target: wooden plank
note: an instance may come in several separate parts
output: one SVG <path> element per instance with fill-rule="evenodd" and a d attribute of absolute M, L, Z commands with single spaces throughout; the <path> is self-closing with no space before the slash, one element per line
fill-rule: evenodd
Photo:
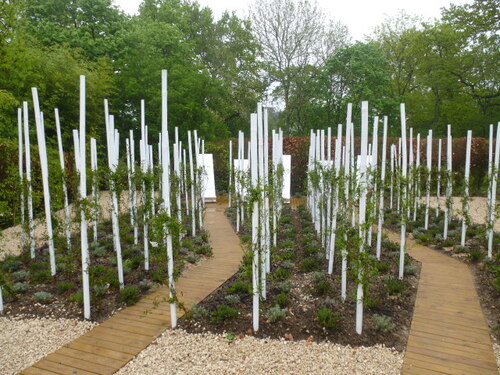
<path fill-rule="evenodd" d="M 126 353 L 115 350 L 97 346 L 97 345 L 88 344 L 80 340 L 76 340 L 66 345 L 66 347 L 88 353 L 101 355 L 100 356 L 112 359 L 124 361 L 130 361 L 131 355 Z"/>
<path fill-rule="evenodd" d="M 93 373 L 103 375 L 112 375 L 116 370 L 112 367 L 107 366 L 72 357 L 69 357 L 63 354 L 62 355 L 58 349 L 58 351 L 49 355 L 44 359 L 47 361 L 51 361 L 51 362 L 68 366 Z"/>
<path fill-rule="evenodd" d="M 91 345 L 106 350 L 112 351 L 123 354 L 127 354 L 133 357 L 138 353 L 138 349 L 122 343 L 117 343 L 95 337 L 81 337 L 76 341 L 74 343 Z"/>
<path fill-rule="evenodd" d="M 405 361 L 408 361 L 408 363 L 419 363 L 419 366 L 430 369 L 436 370 L 455 375 L 488 375 L 490 374 L 497 375 L 498 371 L 492 372 L 487 369 L 477 367 L 440 358 L 433 357 L 409 352 L 405 353 Z"/>
<path fill-rule="evenodd" d="M 54 372 L 42 369 L 40 368 L 30 367 L 17 374 L 20 375 L 54 375 Z"/>
<path fill-rule="evenodd" d="M 36 369 L 40 369 L 52 372 L 53 374 L 64 375 L 100 375 L 97 373 L 91 372 L 62 364 L 56 363 L 46 359 L 45 359 L 32 366 Z"/>
<path fill-rule="evenodd" d="M 128 362 L 128 360 L 122 360 L 114 359 L 107 357 L 103 356 L 99 353 L 90 353 L 76 349 L 71 348 L 67 347 L 62 347 L 57 353 L 71 358 L 80 359 L 92 363 L 103 365 L 109 367 L 117 368 L 121 368 L 124 364 Z"/>

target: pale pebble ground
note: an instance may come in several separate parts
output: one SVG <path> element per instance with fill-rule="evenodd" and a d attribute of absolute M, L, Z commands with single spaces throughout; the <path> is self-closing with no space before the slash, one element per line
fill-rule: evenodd
<path fill-rule="evenodd" d="M 295 374 L 378 375 L 399 375 L 403 360 L 403 354 L 391 349 L 380 346 L 367 348 L 363 347 L 354 348 L 331 343 L 312 343 L 305 341 L 297 341 L 263 340 L 248 336 L 231 341 L 221 335 L 207 334 L 189 334 L 181 330 L 168 330 L 157 341 L 149 346 L 117 373 L 117 375 L 167 375 L 182 374 L 197 375 L 212 374 L 223 375 L 228 374 L 249 375 L 264 374 L 268 375 L 283 374 Z"/>
<path fill-rule="evenodd" d="M 95 323 L 64 319 L 56 319 L 58 320 L 39 318 L 35 319 L 31 318 L 14 318 L 0 317 L 0 374 L 5 375 L 16 374 L 62 346 L 70 342 L 88 331 L 96 325 Z"/>

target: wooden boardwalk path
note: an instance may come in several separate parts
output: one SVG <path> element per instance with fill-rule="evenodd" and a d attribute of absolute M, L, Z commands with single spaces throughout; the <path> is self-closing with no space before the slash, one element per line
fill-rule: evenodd
<path fill-rule="evenodd" d="M 164 331 L 170 327 L 170 316 L 167 287 L 162 287 L 136 304 L 119 312 L 92 330 L 21 372 L 25 375 L 80 375 L 111 374 L 116 372 L 156 339 Z M 210 241 L 213 248 L 213 257 L 205 260 L 198 266 L 185 272 L 179 279 L 176 286 L 179 299 L 188 309 L 208 296 L 238 270 L 243 254 L 239 239 L 224 214 L 226 204 L 207 204 L 205 216 L 205 229 L 210 232 Z M 182 316 L 185 312 L 179 309 L 178 316 Z"/>
<path fill-rule="evenodd" d="M 467 265 L 428 247 L 419 244 L 409 239 L 407 245 L 409 254 L 422 263 L 420 278 L 413 317 L 402 370 L 402 375 L 480 375 L 499 374 L 493 350 L 488 326 L 480 305 L 476 291 L 473 277 Z M 399 243 L 399 234 L 388 232 L 389 238 Z"/>

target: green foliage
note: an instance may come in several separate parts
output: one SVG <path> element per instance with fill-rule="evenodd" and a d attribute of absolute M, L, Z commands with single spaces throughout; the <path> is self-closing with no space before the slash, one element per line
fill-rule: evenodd
<path fill-rule="evenodd" d="M 68 299 L 69 302 L 77 303 L 79 306 L 83 306 L 84 301 L 83 298 L 83 291 L 81 290 L 79 290 L 69 296 Z"/>
<path fill-rule="evenodd" d="M 279 293 L 275 298 L 275 303 L 279 306 L 283 308 L 284 308 L 289 305 L 290 300 L 289 295 L 286 293 Z"/>
<path fill-rule="evenodd" d="M 53 298 L 53 296 L 52 294 L 48 292 L 41 291 L 39 292 L 34 293 L 34 298 L 37 303 L 45 304 L 50 303 Z"/>
<path fill-rule="evenodd" d="M 322 296 L 327 294 L 331 292 L 332 290 L 332 286 L 330 282 L 326 280 L 320 280 L 313 285 L 312 293 L 316 296 Z"/>
<path fill-rule="evenodd" d="M 29 283 L 25 282 L 17 282 L 11 287 L 12 291 L 16 294 L 25 293 L 29 288 Z"/>
<path fill-rule="evenodd" d="M 224 305 L 219 305 L 216 310 L 212 312 L 211 317 L 211 322 L 216 324 L 220 324 L 224 322 L 225 320 L 230 319 L 235 317 L 239 315 L 239 310 L 235 308 L 222 304 Z"/>
<path fill-rule="evenodd" d="M 476 262 L 481 260 L 484 256 L 483 252 L 479 249 L 470 249 L 469 253 L 468 254 L 468 259 L 472 262 Z"/>
<path fill-rule="evenodd" d="M 76 288 L 76 286 L 74 283 L 66 281 L 60 281 L 62 282 L 58 282 L 56 286 L 58 295 L 59 294 L 63 294 Z"/>
<path fill-rule="evenodd" d="M 14 256 L 7 256 L 3 261 L 1 266 L 1 270 L 5 272 L 13 272 L 18 271 L 22 264 L 21 260 Z"/>
<path fill-rule="evenodd" d="M 323 307 L 316 313 L 316 317 L 319 324 L 327 329 L 337 329 L 341 326 L 340 325 L 342 319 L 340 315 L 336 313 L 334 313 L 331 309 L 327 307 Z"/>
<path fill-rule="evenodd" d="M 194 264 L 195 263 L 200 259 L 200 255 L 199 255 L 195 253 L 191 253 L 193 254 L 188 254 L 185 258 L 187 262 Z"/>
<path fill-rule="evenodd" d="M 129 306 L 133 305 L 139 301 L 140 297 L 140 293 L 139 289 L 136 285 L 132 285 L 130 286 L 126 286 L 121 290 L 120 291 L 120 301 L 124 302 Z"/>
<path fill-rule="evenodd" d="M 286 280 L 276 284 L 276 288 L 283 293 L 287 293 L 291 290 L 292 286 L 291 282 L 290 280 Z"/>
<path fill-rule="evenodd" d="M 202 306 L 198 305 L 194 305 L 191 309 L 190 312 L 191 316 L 196 320 L 200 320 L 204 318 L 209 316 L 210 314 L 208 310 Z"/>
<path fill-rule="evenodd" d="M 372 317 L 374 328 L 378 331 L 384 333 L 388 333 L 392 331 L 396 326 L 393 322 L 391 318 L 389 316 L 374 314 Z"/>
<path fill-rule="evenodd" d="M 228 294 L 235 294 L 242 295 L 250 293 L 251 288 L 250 288 L 249 284 L 243 281 L 238 280 L 231 284 L 228 289 Z"/>
<path fill-rule="evenodd" d="M 404 268 L 404 274 L 407 275 L 414 275 L 416 274 L 418 269 L 417 266 L 410 264 L 406 264 Z"/>
<path fill-rule="evenodd" d="M 204 255 L 209 257 L 213 255 L 211 246 L 209 245 L 201 245 L 203 246 L 198 246 L 194 248 L 194 252 L 200 255 Z"/>
<path fill-rule="evenodd" d="M 25 281 L 29 279 L 30 275 L 29 271 L 25 270 L 20 270 L 13 273 L 12 276 L 15 281 L 21 282 Z"/>
<path fill-rule="evenodd" d="M 278 280 L 285 280 L 290 277 L 291 273 L 291 270 L 287 268 L 279 267 L 272 273 L 272 278 Z"/>
<path fill-rule="evenodd" d="M 230 305 L 238 305 L 241 303 L 241 299 L 239 295 L 235 294 L 228 294 L 230 295 L 226 295 L 225 298 L 226 302 Z"/>
<path fill-rule="evenodd" d="M 320 264 L 317 258 L 304 258 L 300 264 L 300 270 L 303 272 L 310 272 L 318 269 L 320 265 Z"/>
<path fill-rule="evenodd" d="M 406 288 L 404 282 L 394 278 L 395 277 L 389 277 L 386 281 L 385 289 L 390 295 L 401 294 Z"/>
<path fill-rule="evenodd" d="M 273 323 L 281 320 L 285 318 L 286 314 L 286 309 L 282 308 L 278 305 L 275 305 L 269 309 L 266 315 L 267 319 L 271 322 Z"/>
<path fill-rule="evenodd" d="M 38 271 L 33 273 L 32 280 L 33 283 L 38 284 L 47 284 L 51 282 L 52 280 L 52 276 L 50 271 L 48 270 L 41 270 L 43 271 Z"/>

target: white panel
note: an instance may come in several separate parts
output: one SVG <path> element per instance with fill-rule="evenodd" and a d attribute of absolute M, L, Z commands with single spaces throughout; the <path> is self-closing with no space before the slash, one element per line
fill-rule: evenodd
<path fill-rule="evenodd" d="M 284 172 L 283 179 L 283 183 L 282 198 L 289 202 L 291 195 L 290 191 L 291 187 L 291 155 L 284 155 L 282 156 Z"/>
<path fill-rule="evenodd" d="M 214 173 L 214 169 L 213 154 L 200 154 L 198 159 L 202 165 L 204 171 L 202 180 L 202 184 L 203 198 L 205 202 L 216 202 L 216 193 Z"/>

